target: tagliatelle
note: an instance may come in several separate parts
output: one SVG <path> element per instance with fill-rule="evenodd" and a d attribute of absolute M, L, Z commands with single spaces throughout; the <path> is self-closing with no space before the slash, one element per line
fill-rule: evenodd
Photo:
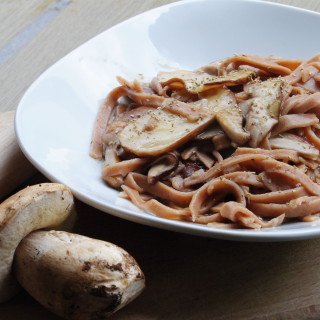
<path fill-rule="evenodd" d="M 320 215 L 320 54 L 306 61 L 241 54 L 213 62 L 196 70 L 179 70 L 171 72 L 161 72 L 149 83 L 143 83 L 136 80 L 132 82 L 119 78 L 120 85 L 109 93 L 98 114 L 92 141 L 90 155 L 97 159 L 104 159 L 102 177 L 108 185 L 122 191 L 120 195 L 132 201 L 139 208 L 163 218 L 207 225 L 211 228 L 251 228 L 255 229 L 275 227 L 291 221 L 314 221 Z"/>

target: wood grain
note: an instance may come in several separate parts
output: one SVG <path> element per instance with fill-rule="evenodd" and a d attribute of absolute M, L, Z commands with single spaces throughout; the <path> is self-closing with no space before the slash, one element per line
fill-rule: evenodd
<path fill-rule="evenodd" d="M 320 11 L 320 4 L 319 0 L 306 0 L 308 1 L 302 0 L 268 0 L 270 1 L 268 2 L 273 2 L 283 4 L 301 8 L 314 11 Z"/>
<path fill-rule="evenodd" d="M 4 46 L 14 37 L 25 28 L 44 10 L 51 4 L 55 2 L 55 0 L 44 0 L 40 1 L 36 0 L 16 0 L 12 1 L 8 0 L 4 1 L 2 0 L 0 4 L 0 49 Z M 24 8 L 22 10 L 18 8 Z M 26 6 L 26 1 L 28 3 Z"/>
<path fill-rule="evenodd" d="M 16 110 L 18 104 L 24 93 L 31 83 L 43 72 L 50 66 L 69 52 L 94 36 L 114 25 L 128 18 L 155 7 L 173 2 L 175 0 L 130 1 L 128 0 L 97 0 L 93 1 L 79 0 L 74 0 L 62 11 L 60 15 L 31 40 L 15 55 L 4 65 L 0 69 L 0 111 Z M 25 0 L 24 6 L 29 7 L 29 2 Z M 0 0 L 0 13 L 2 4 Z"/>
<path fill-rule="evenodd" d="M 0 148 L 1 152 L 0 157 L 0 200 L 2 199 L 33 175 L 35 174 L 36 170 L 25 157 L 21 151 L 18 145 L 15 134 L 14 129 L 14 111 L 8 111 L 10 112 L 0 113 L 0 133 L 1 131 Z"/>
<path fill-rule="evenodd" d="M 79 216 L 75 232 L 115 243 L 127 250 L 136 258 L 146 275 L 147 287 L 144 293 L 135 301 L 111 318 L 117 320 L 205 320 L 209 319 L 220 320 L 238 319 L 249 320 L 289 320 L 320 319 L 320 258 L 318 253 L 320 246 L 320 239 L 277 243 L 253 243 L 224 241 L 191 236 L 157 229 L 125 221 L 101 212 L 77 201 Z M 26 89 L 43 71 L 70 51 L 97 34 L 118 23 L 151 8 L 173 2 L 175 0 L 150 0 L 146 1 L 114 0 L 73 0 L 48 24 L 0 67 L 0 111 L 14 110 Z M 26 178 L 22 169 L 26 166 L 28 174 L 32 175 L 34 170 L 22 155 L 16 143 L 12 124 L 14 112 L 10 112 L 0 116 L 1 147 L 0 164 L 0 185 L 5 185 L 8 190 L 0 189 L 0 196 L 6 193 Z M 0 50 L 30 24 L 56 0 L 0 0 Z M 24 292 L 0 307 L 0 320 L 38 320 L 42 319 L 55 320 L 60 319 L 51 314 Z M 272 0 L 275 2 L 299 7 L 320 12 L 320 0 Z M 30 184 L 47 181 L 42 175 L 38 174 L 24 184 Z M 14 175 L 20 179 L 15 181 L 9 178 Z"/>

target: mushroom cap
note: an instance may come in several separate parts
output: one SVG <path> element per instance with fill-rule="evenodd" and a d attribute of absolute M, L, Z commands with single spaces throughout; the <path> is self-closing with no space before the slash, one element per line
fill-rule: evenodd
<path fill-rule="evenodd" d="M 16 280 L 12 275 L 12 267 L 15 250 L 22 239 L 32 231 L 45 228 L 59 228 L 67 220 L 73 216 L 74 202 L 72 193 L 66 186 L 56 183 L 46 183 L 28 187 L 15 194 L 0 204 L 0 302 L 6 301 L 14 295 L 18 290 L 20 286 Z"/>
<path fill-rule="evenodd" d="M 20 284 L 40 303 L 46 308 L 65 319 L 73 320 L 82 320 L 105 319 L 137 297 L 145 287 L 144 275 L 133 257 L 121 248 L 111 243 L 61 231 L 37 231 L 30 234 L 22 240 L 16 251 L 14 266 L 14 272 Z"/>

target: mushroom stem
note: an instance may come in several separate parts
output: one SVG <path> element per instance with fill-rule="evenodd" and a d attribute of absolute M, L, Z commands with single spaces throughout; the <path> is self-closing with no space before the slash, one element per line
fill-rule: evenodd
<path fill-rule="evenodd" d="M 144 275 L 134 259 L 127 252 L 113 244 L 71 233 L 55 231 L 35 231 L 23 239 L 16 250 L 14 264 L 14 274 L 19 282 L 35 299 L 52 312 L 66 319 L 77 320 L 105 319 L 118 310 L 123 307 L 139 295 L 145 286 Z"/>

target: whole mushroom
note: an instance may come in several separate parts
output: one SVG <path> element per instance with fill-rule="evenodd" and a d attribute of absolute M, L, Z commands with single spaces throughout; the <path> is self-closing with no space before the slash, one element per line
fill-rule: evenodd
<path fill-rule="evenodd" d="M 19 284 L 44 306 L 52 312 L 66 319 L 88 320 L 105 319 L 137 297 L 145 287 L 144 275 L 134 258 L 121 248 L 110 243 L 63 231 L 44 231 L 38 229 L 69 229 L 74 219 L 74 202 L 72 193 L 66 186 L 56 183 L 46 183 L 25 188 L 0 204 L 0 302 L 6 301 L 18 291 Z"/>

